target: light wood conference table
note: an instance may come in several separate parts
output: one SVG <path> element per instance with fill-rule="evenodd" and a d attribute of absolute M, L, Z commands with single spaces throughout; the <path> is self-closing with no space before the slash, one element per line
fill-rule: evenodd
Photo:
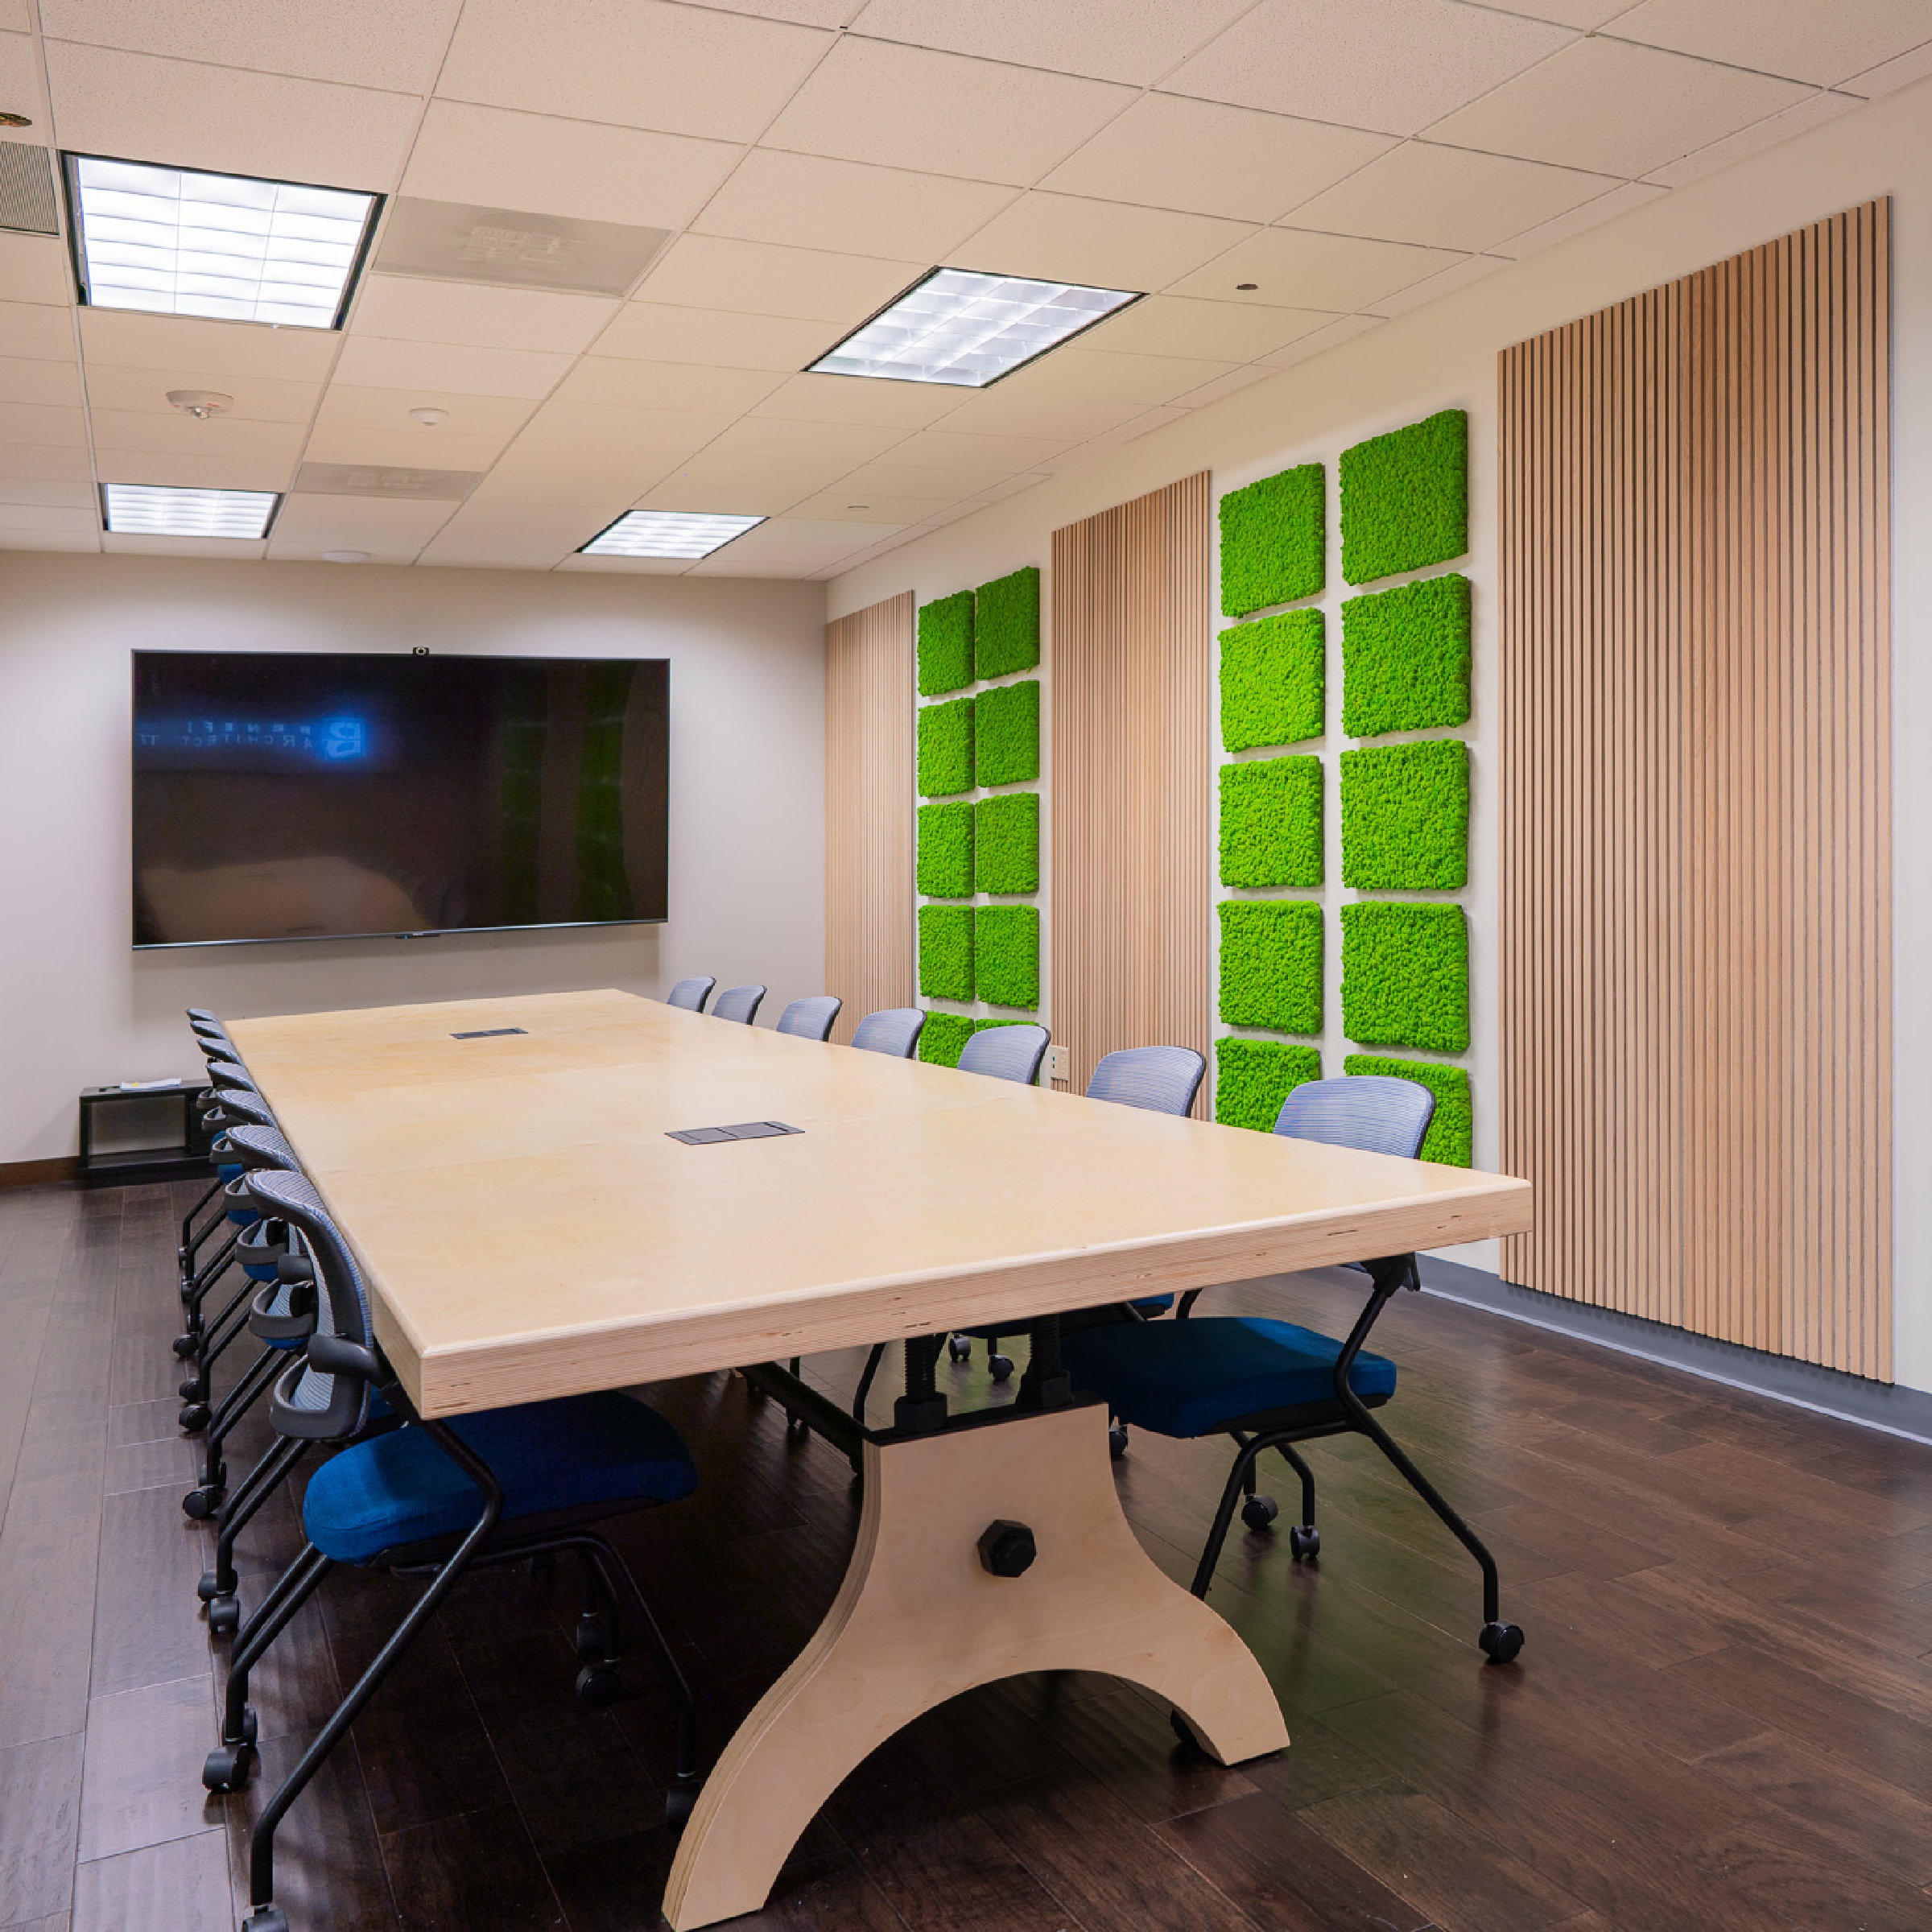
<path fill-rule="evenodd" d="M 732 1024 L 609 989 L 240 1021 L 229 1030 L 368 1276 L 379 1342 L 419 1412 L 430 1418 L 995 1323 L 1018 1333 L 1033 1316 L 1521 1231 L 1530 1220 L 1527 1183 L 1182 1120 Z M 1083 1403 L 920 1435 L 878 1430 L 864 1444 L 865 1501 L 852 1567 L 825 1623 L 721 1753 L 681 1839 L 664 1906 L 678 1932 L 757 1909 L 811 1814 L 861 1759 L 919 1713 L 981 1682 L 1038 1669 L 1085 1668 L 1140 1682 L 1174 1704 L 1214 1755 L 1232 1763 L 1286 1744 L 1280 1711 L 1257 1661 L 1224 1622 L 1143 1554 L 1115 1499 L 1102 1406 Z M 1027 1524 L 1038 1556 L 1020 1578 L 989 1575 L 976 1542 L 1000 1518 Z M 762 1120 L 782 1121 L 799 1133 L 694 1146 L 673 1131 Z"/>

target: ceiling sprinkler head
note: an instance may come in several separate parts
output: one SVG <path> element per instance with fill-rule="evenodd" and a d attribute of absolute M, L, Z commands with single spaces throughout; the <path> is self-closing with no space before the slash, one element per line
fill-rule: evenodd
<path fill-rule="evenodd" d="M 233 407 L 233 397 L 218 392 L 184 390 L 167 391 L 167 399 L 171 407 L 200 420 L 204 420 L 225 411 Z"/>
<path fill-rule="evenodd" d="M 411 419 L 423 427 L 433 428 L 442 425 L 448 420 L 449 413 L 446 409 L 433 407 L 419 407 L 410 410 L 408 413 Z"/>

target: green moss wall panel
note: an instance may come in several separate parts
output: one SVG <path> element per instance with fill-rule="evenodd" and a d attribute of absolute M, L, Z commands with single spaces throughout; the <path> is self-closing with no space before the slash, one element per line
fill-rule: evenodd
<path fill-rule="evenodd" d="M 1436 1106 L 1418 1158 L 1424 1160 L 1466 1167 L 1472 1166 L 1472 1113 L 1468 1075 L 1463 1067 L 1432 1062 L 1420 1062 L 1368 1055 L 1350 1055 L 1344 1058 L 1344 1071 L 1346 1075 L 1382 1075 L 1410 1080 L 1428 1088 L 1435 1096 Z"/>
<path fill-rule="evenodd" d="M 1038 780 L 1040 774 L 1039 737 L 1039 683 L 1036 679 L 984 690 L 976 699 L 976 777 L 979 786 L 989 787 Z"/>
<path fill-rule="evenodd" d="M 974 807 L 963 801 L 957 803 L 922 805 L 918 810 L 915 884 L 918 893 L 929 898 L 960 898 L 970 897 L 974 890 L 975 855 Z"/>
<path fill-rule="evenodd" d="M 1223 1037 L 1216 1042 L 1216 1071 L 1215 1117 L 1218 1122 L 1266 1132 L 1271 1131 L 1283 1102 L 1294 1087 L 1320 1078 L 1319 1052 L 1315 1046 Z"/>
<path fill-rule="evenodd" d="M 1220 773 L 1220 857 L 1221 884 L 1232 887 L 1319 887 L 1323 877 L 1321 760 L 1315 756 L 1298 756 L 1224 764 Z"/>
<path fill-rule="evenodd" d="M 928 1013 L 919 1037 L 917 1058 L 929 1063 L 956 1067 L 963 1047 L 976 1030 L 975 1022 L 968 1016 L 934 1011 Z"/>
<path fill-rule="evenodd" d="M 917 788 L 921 797 L 938 799 L 973 788 L 975 700 L 968 698 L 919 708 L 917 716 Z"/>
<path fill-rule="evenodd" d="M 1038 1005 L 1038 912 L 1031 906 L 979 906 L 975 910 L 974 957 L 978 997 L 989 1004 L 1032 1009 Z"/>
<path fill-rule="evenodd" d="M 1220 633 L 1220 704 L 1223 745 L 1228 752 L 1296 743 L 1322 736 L 1325 727 L 1325 633 L 1323 613 L 1317 609 L 1284 613 L 1231 628 Z"/>
<path fill-rule="evenodd" d="M 1039 796 L 1034 792 L 1013 792 L 980 800 L 973 808 L 976 821 L 973 848 L 976 890 L 990 894 L 1025 894 L 1037 891 L 1039 885 Z"/>
<path fill-rule="evenodd" d="M 1030 565 L 980 587 L 976 594 L 973 625 L 973 646 L 976 675 L 980 679 L 993 679 L 1034 668 L 1040 663 L 1040 572 Z"/>
<path fill-rule="evenodd" d="M 1344 578 L 1352 585 L 1459 557 L 1468 550 L 1467 413 L 1453 408 L 1399 430 L 1366 440 L 1342 452 L 1339 469 Z"/>
<path fill-rule="evenodd" d="M 1224 616 L 1236 617 L 1317 594 L 1325 587 L 1324 471 L 1319 463 L 1289 469 L 1224 495 L 1220 504 L 1221 606 Z"/>
<path fill-rule="evenodd" d="M 923 906 L 918 910 L 919 952 L 919 991 L 923 997 L 966 1001 L 974 998 L 974 917 L 972 907 Z"/>
<path fill-rule="evenodd" d="M 1402 1046 L 1459 1053 L 1468 1046 L 1468 942 L 1465 915 L 1460 905 L 1364 901 L 1341 907 L 1343 972 L 1342 1002 L 1344 1031 L 1349 1039 L 1366 1045 Z"/>
<path fill-rule="evenodd" d="M 923 696 L 938 696 L 961 689 L 974 679 L 974 600 L 972 592 L 964 591 L 919 607 L 917 622 L 917 679 L 919 693 Z"/>
<path fill-rule="evenodd" d="M 1343 752 L 1340 758 L 1343 884 L 1368 890 L 1451 890 L 1467 885 L 1469 813 L 1468 747 L 1459 739 L 1439 739 Z"/>
<path fill-rule="evenodd" d="M 1299 900 L 1228 901 L 1220 902 L 1220 1018 L 1226 1024 L 1313 1035 L 1322 1031 L 1323 985 L 1322 909 L 1316 902 Z"/>
<path fill-rule="evenodd" d="M 1470 716 L 1471 639 L 1471 588 L 1467 577 L 1451 573 L 1345 601 L 1342 605 L 1344 674 L 1342 724 L 1347 736 L 1364 738 L 1400 731 L 1460 725 Z"/>

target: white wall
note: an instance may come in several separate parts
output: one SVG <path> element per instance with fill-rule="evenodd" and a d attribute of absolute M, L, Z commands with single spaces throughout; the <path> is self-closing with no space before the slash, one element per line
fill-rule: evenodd
<path fill-rule="evenodd" d="M 1906 1386 L 1932 1389 L 1932 1114 L 1913 1104 L 1916 1083 L 1932 1076 L 1932 1016 L 1913 998 L 1932 952 L 1931 761 L 1918 750 L 1908 720 L 1932 712 L 1932 548 L 1920 539 L 1932 518 L 1932 82 L 1861 109 L 1460 290 L 1189 417 L 1067 469 L 1043 484 L 854 569 L 831 584 L 830 614 L 836 617 L 910 588 L 922 602 L 1034 561 L 1050 572 L 1051 530 L 1205 467 L 1214 471 L 1216 493 L 1302 460 L 1332 458 L 1350 443 L 1448 406 L 1468 409 L 1471 430 L 1471 555 L 1457 566 L 1472 579 L 1476 617 L 1471 879 L 1472 1074 L 1478 1166 L 1496 1164 L 1497 1039 L 1495 551 L 1496 356 L 1504 347 L 1876 195 L 1894 196 L 1894 504 L 1896 1003 L 1896 1376 Z M 1331 958 L 1327 1053 L 1339 1059 L 1338 960 Z M 1458 1257 L 1494 1269 L 1496 1245 L 1483 1243 Z M 1331 681 L 1336 682 L 1338 638 L 1331 623 Z M 1331 580 L 1340 577 L 1331 532 Z"/>
<path fill-rule="evenodd" d="M 180 1014 L 192 1003 L 233 1017 L 605 985 L 658 994 L 687 972 L 768 984 L 767 1024 L 784 1000 L 824 989 L 823 586 L 814 583 L 57 555 L 0 551 L 0 718 L 8 721 L 0 771 L 0 915 L 8 923 L 0 963 L 8 1045 L 0 1092 L 0 1162 L 66 1155 L 74 1150 L 76 1092 L 86 1084 L 192 1072 L 198 1064 Z M 407 651 L 420 644 L 437 653 L 668 658 L 671 683 L 669 920 L 663 925 L 145 951 L 130 948 L 129 654 L 131 649 Z"/>

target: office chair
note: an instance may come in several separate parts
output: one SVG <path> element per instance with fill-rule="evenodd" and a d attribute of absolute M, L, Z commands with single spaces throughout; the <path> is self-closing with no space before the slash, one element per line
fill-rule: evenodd
<path fill-rule="evenodd" d="M 671 1006 L 695 1012 L 702 1012 L 706 1001 L 716 983 L 714 976 L 700 976 L 683 979 L 674 985 L 665 1002 Z"/>
<path fill-rule="evenodd" d="M 842 1007 L 843 1001 L 836 996 L 809 997 L 791 1001 L 783 1010 L 774 1030 L 781 1033 L 823 1042 L 827 1039 Z"/>
<path fill-rule="evenodd" d="M 1205 1597 L 1238 1503 L 1250 1529 L 1265 1530 L 1277 1514 L 1272 1499 L 1256 1494 L 1252 1474 L 1261 1456 L 1273 1449 L 1294 1470 L 1302 1482 L 1302 1521 L 1290 1530 L 1290 1553 L 1298 1562 L 1319 1555 L 1313 1475 L 1293 1445 L 1345 1432 L 1366 1435 L 1477 1561 L 1484 1578 L 1484 1622 L 1477 1641 L 1491 1663 L 1506 1663 L 1521 1649 L 1522 1630 L 1500 1620 L 1498 1578 L 1491 1554 L 1369 1412 L 1387 1403 L 1397 1385 L 1396 1364 L 1362 1347 L 1381 1311 L 1401 1287 L 1420 1288 L 1413 1253 L 1370 1261 L 1369 1302 L 1342 1342 L 1292 1323 L 1260 1317 L 1202 1318 L 1153 1325 L 1130 1319 L 1065 1335 L 1061 1357 L 1076 1387 L 1100 1395 L 1123 1422 L 1181 1440 L 1226 1433 L 1240 1446 L 1191 1586 L 1195 1596 Z M 1417 1083 L 1380 1076 L 1354 1076 L 1305 1084 L 1288 1095 L 1274 1128 L 1276 1134 L 1415 1159 L 1435 1108 L 1434 1095 Z M 1199 1291 L 1191 1291 L 1182 1304 L 1185 1314 Z"/>
<path fill-rule="evenodd" d="M 204 1765 L 204 1785 L 221 1793 L 243 1788 L 253 1771 L 255 1726 L 247 1701 L 248 1675 L 268 1645 L 337 1564 L 431 1576 L 425 1589 L 256 1818 L 250 1838 L 250 1932 L 287 1932 L 287 1919 L 274 1901 L 274 1838 L 280 1821 L 441 1602 L 466 1571 L 572 1550 L 584 1564 L 587 1606 L 578 1628 L 580 1697 L 597 1707 L 618 1695 L 619 1605 L 631 1615 L 679 1708 L 677 1761 L 666 1814 L 675 1826 L 687 1815 L 699 1781 L 694 1703 L 687 1684 L 622 1558 L 588 1523 L 681 1499 L 696 1487 L 696 1469 L 671 1423 L 635 1397 L 609 1391 L 465 1415 L 450 1422 L 414 1418 L 384 1435 L 365 1435 L 371 1395 L 379 1388 L 407 1416 L 407 1402 L 376 1348 L 365 1289 L 347 1246 L 312 1186 L 299 1174 L 258 1171 L 250 1178 L 259 1210 L 299 1229 L 316 1265 L 316 1327 L 303 1360 L 286 1369 L 270 1399 L 270 1422 L 292 1440 L 345 1444 L 309 1480 L 302 1505 L 306 1543 L 238 1641 L 225 1690 L 221 1742 Z"/>
<path fill-rule="evenodd" d="M 963 1048 L 957 1063 L 958 1070 L 1030 1085 L 1035 1083 L 1051 1038 L 1046 1028 L 1036 1024 L 1019 1023 L 989 1027 L 975 1033 Z"/>
<path fill-rule="evenodd" d="M 853 1047 L 896 1057 L 912 1058 L 927 1017 L 922 1009 L 883 1009 L 865 1016 L 857 1025 L 851 1043 Z"/>
<path fill-rule="evenodd" d="M 712 1006 L 711 1018 L 747 1025 L 752 1024 L 766 989 L 762 985 L 746 985 L 728 989 L 718 995 Z"/>

